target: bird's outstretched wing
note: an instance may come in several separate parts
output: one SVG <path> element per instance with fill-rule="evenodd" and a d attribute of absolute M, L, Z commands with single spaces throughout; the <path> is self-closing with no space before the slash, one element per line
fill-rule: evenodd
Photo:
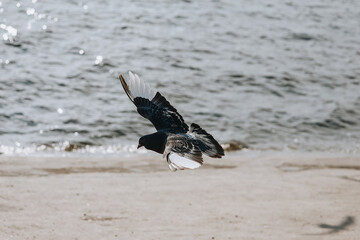
<path fill-rule="evenodd" d="M 189 132 L 186 134 L 189 136 L 196 142 L 197 146 L 201 151 L 202 152 L 208 156 L 214 158 L 220 158 L 224 155 L 224 151 L 220 144 L 216 141 L 212 135 L 208 133 L 198 125 L 194 123 L 192 123 Z"/>
<path fill-rule="evenodd" d="M 167 139 L 164 154 L 166 157 L 170 170 L 172 171 L 188 169 L 194 169 L 200 167 L 203 163 L 201 150 L 197 146 L 195 142 L 190 138 L 185 135 L 175 134 L 170 134 Z"/>
<path fill-rule="evenodd" d="M 177 111 L 159 92 L 155 92 L 150 86 L 142 81 L 137 74 L 133 74 L 132 72 L 129 72 L 129 79 L 126 81 L 122 75 L 119 76 L 120 80 L 125 91 L 131 101 L 136 105 L 138 113 L 145 118 L 151 121 L 157 130 L 166 130 L 170 132 L 186 133 L 189 128 L 187 124 L 184 121 L 181 115 Z"/>

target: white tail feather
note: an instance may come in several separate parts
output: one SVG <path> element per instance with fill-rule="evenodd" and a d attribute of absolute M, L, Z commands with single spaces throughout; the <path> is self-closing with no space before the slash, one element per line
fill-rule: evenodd
<path fill-rule="evenodd" d="M 172 171 L 188 169 L 193 169 L 197 168 L 201 166 L 201 164 L 197 162 L 187 158 L 181 156 L 177 154 L 172 152 L 167 155 L 167 159 L 169 166 L 170 170 Z"/>

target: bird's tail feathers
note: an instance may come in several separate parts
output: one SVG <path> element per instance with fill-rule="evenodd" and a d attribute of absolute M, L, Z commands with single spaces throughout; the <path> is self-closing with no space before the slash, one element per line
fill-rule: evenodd
<path fill-rule="evenodd" d="M 146 83 L 142 80 L 140 78 L 137 74 L 135 74 L 130 71 L 129 72 L 129 78 L 126 80 L 121 74 L 119 77 L 123 87 L 130 100 L 134 102 L 135 98 L 139 97 L 147 99 L 151 101 L 154 97 L 155 95 L 155 91 Z"/>
<path fill-rule="evenodd" d="M 189 131 L 193 136 L 197 142 L 199 148 L 202 152 L 210 157 L 215 158 L 220 158 L 224 155 L 224 151 L 220 144 L 214 139 L 212 135 L 208 133 L 197 124 L 193 123 L 192 123 Z"/>
<path fill-rule="evenodd" d="M 176 153 L 172 152 L 171 152 L 166 155 L 166 158 L 169 165 L 170 170 L 174 172 L 174 171 L 179 170 L 190 169 L 194 169 L 200 167 L 202 164 L 202 160 L 201 162 L 187 158 Z"/>

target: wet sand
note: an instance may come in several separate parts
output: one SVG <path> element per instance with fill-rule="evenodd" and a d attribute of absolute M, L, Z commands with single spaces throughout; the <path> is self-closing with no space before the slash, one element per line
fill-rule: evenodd
<path fill-rule="evenodd" d="M 158 155 L 137 156 L 133 158 L 109 157 L 40 158 L 28 157 L 0 157 L 0 239 L 223 239 L 359 239 L 360 233 L 359 223 L 360 219 L 360 157 L 352 155 L 335 156 L 314 154 L 264 153 L 242 153 L 219 160 L 207 159 L 204 166 L 194 171 L 170 172 L 164 160 Z"/>

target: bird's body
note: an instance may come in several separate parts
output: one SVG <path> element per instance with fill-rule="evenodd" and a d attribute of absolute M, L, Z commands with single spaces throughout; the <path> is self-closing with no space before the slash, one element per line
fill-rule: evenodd
<path fill-rule="evenodd" d="M 161 154 L 166 157 L 169 167 L 173 171 L 187 169 L 193 169 L 201 166 L 203 162 L 202 157 L 202 153 L 214 158 L 221 158 L 224 154 L 224 150 L 215 139 L 198 125 L 193 122 L 189 128 L 182 117 L 172 105 L 158 92 L 153 91 L 150 86 L 142 81 L 137 74 L 129 73 L 129 79 L 127 82 L 120 74 L 120 79 L 123 87 L 130 100 L 136 105 L 138 113 L 152 122 L 158 132 L 143 136 L 139 140 L 139 147 L 143 146 L 148 149 Z"/>

